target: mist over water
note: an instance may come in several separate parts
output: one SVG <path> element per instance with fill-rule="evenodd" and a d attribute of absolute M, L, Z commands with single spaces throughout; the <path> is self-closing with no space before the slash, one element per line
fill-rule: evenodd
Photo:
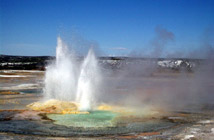
<path fill-rule="evenodd" d="M 195 64 L 191 67 L 191 71 L 182 68 L 179 70 L 167 69 L 163 69 L 159 68 L 157 64 L 161 60 L 155 59 L 151 61 L 146 60 L 137 62 L 137 59 L 130 63 L 130 60 L 127 60 L 128 65 L 126 65 L 119 70 L 121 71 L 114 75 L 112 79 L 109 78 L 108 87 L 111 87 L 112 92 L 109 92 L 109 89 L 106 89 L 106 100 L 110 101 L 124 105 L 130 105 L 138 107 L 153 106 L 168 110 L 184 110 L 192 108 L 198 109 L 203 108 L 204 105 L 208 105 L 213 106 L 214 92 L 214 77 L 213 79 L 214 71 L 214 51 L 213 38 L 214 32 L 209 31 L 209 34 L 202 35 L 207 39 L 204 39 L 201 46 L 198 50 L 192 50 L 188 52 L 192 55 L 188 55 L 186 54 L 185 50 L 181 50 L 181 52 L 177 52 L 168 56 L 167 60 L 183 60 L 187 62 L 194 61 Z M 150 50 L 147 54 L 144 50 L 137 50 L 132 53 L 129 57 L 152 58 L 161 58 L 167 54 L 171 54 L 167 51 L 167 44 L 175 40 L 176 40 L 175 36 L 173 32 L 169 30 L 164 28 L 158 27 L 155 31 L 155 37 L 151 41 Z M 204 58 L 202 59 L 190 59 L 188 58 Z M 117 95 L 114 93 L 118 92 Z"/>
<path fill-rule="evenodd" d="M 122 106 L 127 105 L 133 106 L 141 108 L 147 106 L 153 106 L 171 110 L 187 108 L 191 105 L 195 105 L 212 104 L 214 97 L 214 80 L 213 76 L 214 72 L 213 58 L 213 43 L 208 41 L 203 46 L 204 52 L 210 52 L 204 55 L 208 57 L 207 59 L 199 60 L 184 60 L 187 61 L 195 61 L 197 65 L 189 70 L 182 69 L 179 71 L 159 68 L 156 64 L 160 61 L 156 59 L 152 61 L 143 61 L 139 59 L 133 60 L 128 59 L 123 61 L 123 63 L 116 65 L 119 61 L 107 59 L 99 61 L 99 63 L 103 62 L 103 65 L 98 64 L 98 61 L 95 56 L 93 50 L 90 50 L 84 60 L 80 63 L 76 61 L 77 58 L 74 53 L 69 52 L 67 47 L 59 37 L 58 42 L 56 56 L 56 61 L 51 64 L 47 67 L 45 81 L 45 86 L 44 91 L 46 99 L 54 99 L 74 101 L 80 103 L 79 110 L 90 110 L 98 100 L 109 104 L 118 104 Z M 152 41 L 152 50 L 147 58 L 160 58 L 166 50 L 166 45 L 175 39 L 174 33 L 164 28 L 157 28 L 156 32 L 156 36 Z M 198 51 L 192 56 L 198 56 L 203 51 Z M 170 59 L 178 55 L 173 55 Z M 117 69 L 116 66 L 122 66 Z M 102 74 L 100 69 L 102 66 Z M 179 57 L 186 55 L 179 55 Z M 128 65 L 122 65 L 126 63 Z M 182 58 L 177 60 L 182 60 Z"/>
<path fill-rule="evenodd" d="M 98 85 L 100 82 L 101 77 L 99 69 L 95 55 L 92 49 L 89 50 L 88 54 L 84 60 L 82 64 L 77 63 L 76 61 L 76 57 L 74 53 L 69 52 L 68 47 L 63 42 L 59 36 L 57 40 L 56 57 L 56 61 L 52 63 L 47 67 L 45 77 L 45 81 L 44 93 L 45 99 L 53 99 L 69 101 L 76 101 L 81 104 L 80 105 L 80 110 L 91 110 L 92 108 L 92 101 L 95 102 L 95 94 L 98 93 Z"/>

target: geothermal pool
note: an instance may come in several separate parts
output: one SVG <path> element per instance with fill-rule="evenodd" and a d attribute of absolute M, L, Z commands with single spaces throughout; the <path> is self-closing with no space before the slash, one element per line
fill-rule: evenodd
<path fill-rule="evenodd" d="M 87 56 L 80 62 L 76 60 L 76 55 L 69 51 L 67 47 L 59 37 L 56 52 L 56 60 L 51 61 L 45 71 L 32 70 L 4 70 L 0 71 L 0 133 L 0 139 L 36 139 L 85 138 L 132 139 L 187 139 L 193 137 L 204 139 L 209 139 L 214 137 L 214 104 L 212 103 L 214 88 L 213 80 L 208 78 L 198 81 L 201 83 L 195 82 L 198 80 L 197 74 L 188 72 L 187 73 L 179 72 L 162 71 L 158 70 L 154 71 L 148 70 L 146 74 L 132 75 L 133 71 L 128 68 L 128 73 L 123 71 L 117 76 L 114 71 L 107 70 L 100 66 L 93 50 L 89 50 Z"/>
<path fill-rule="evenodd" d="M 32 103 L 39 102 L 44 99 L 43 91 L 42 90 L 43 84 L 40 83 L 44 76 L 44 72 L 40 72 L 39 76 L 36 72 L 17 71 L 12 74 L 19 75 L 36 75 L 38 76 L 27 78 L 22 78 L 16 77 L 15 79 L 10 77 L 8 78 L 0 78 L 0 81 L 5 83 L 4 86 L 6 90 L 1 90 L 0 99 L 0 139 L 9 139 L 13 138 L 18 139 L 47 139 L 54 136 L 54 138 L 68 137 L 83 138 L 117 138 L 129 139 L 138 138 L 145 138 L 149 139 L 158 138 L 183 138 L 186 136 L 196 132 L 198 136 L 204 135 L 203 137 L 212 136 L 212 128 L 214 128 L 213 117 L 213 106 L 210 104 L 201 104 L 189 105 L 182 109 L 164 110 L 157 107 L 140 106 L 125 106 L 123 101 L 128 102 L 126 98 L 129 94 L 130 90 L 121 90 L 121 88 L 125 88 L 127 85 L 120 85 L 123 86 L 113 91 L 115 99 L 105 96 L 106 101 L 112 100 L 113 101 L 105 104 L 112 107 L 112 111 L 107 107 L 108 110 L 99 110 L 96 108 L 88 114 L 54 114 L 31 110 L 26 106 Z M 176 83 L 172 78 L 162 77 L 158 75 L 158 76 L 150 78 L 146 78 L 146 81 L 137 77 L 131 80 L 153 83 L 155 85 L 159 85 L 162 83 Z M 155 92 L 151 85 L 144 84 L 140 87 L 144 87 L 144 92 L 153 93 L 153 94 L 161 89 L 160 87 L 156 86 Z M 144 96 L 140 96 L 136 93 L 131 94 L 139 97 L 138 98 L 144 99 Z M 112 78 L 108 78 L 109 81 L 116 82 L 116 79 Z M 8 91 L 11 86 L 13 90 Z M 118 98 L 124 100 L 119 102 Z M 125 80 L 130 81 L 130 77 Z M 1 73 L 7 75 L 9 71 L 6 73 Z M 127 97 L 132 101 L 131 97 Z M 125 108 L 127 110 L 120 110 Z"/>

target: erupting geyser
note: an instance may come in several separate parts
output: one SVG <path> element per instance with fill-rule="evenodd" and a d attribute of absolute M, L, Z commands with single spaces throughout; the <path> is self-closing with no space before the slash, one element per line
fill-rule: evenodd
<path fill-rule="evenodd" d="M 73 101 L 75 100 L 78 104 L 79 102 L 79 110 L 84 111 L 91 110 L 93 105 L 95 101 L 94 95 L 98 92 L 98 89 L 100 82 L 101 77 L 100 72 L 96 58 L 92 49 L 90 49 L 87 56 L 84 60 L 80 67 L 76 61 L 75 62 L 76 58 L 74 53 L 69 53 L 69 51 L 67 47 L 62 41 L 60 37 L 59 36 L 57 40 L 56 57 L 56 61 L 48 66 L 46 71 L 45 80 L 44 94 L 46 99 L 53 99 L 69 101 Z"/>
<path fill-rule="evenodd" d="M 81 67 L 80 75 L 78 81 L 77 92 L 76 101 L 80 103 L 80 107 L 79 109 L 83 111 L 92 109 L 91 108 L 92 102 L 94 102 L 94 94 L 96 94 L 99 86 L 100 80 L 100 73 L 97 62 L 96 58 L 92 50 L 93 49 L 89 50 L 88 54 L 83 63 Z"/>
<path fill-rule="evenodd" d="M 60 37 L 59 36 L 57 40 L 56 57 L 56 61 L 48 66 L 46 70 L 45 78 L 45 82 L 44 93 L 46 98 L 49 99 L 69 100 L 71 100 L 75 98 L 76 86 L 77 73 L 77 69 L 76 65 L 74 61 L 74 55 L 72 55 L 67 51 L 69 51 L 66 45 L 64 44 L 63 43 Z"/>

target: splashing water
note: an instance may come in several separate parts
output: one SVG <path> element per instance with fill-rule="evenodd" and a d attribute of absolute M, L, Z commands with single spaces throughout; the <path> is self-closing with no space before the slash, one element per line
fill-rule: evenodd
<path fill-rule="evenodd" d="M 59 36 L 57 40 L 56 57 L 56 62 L 53 63 L 48 66 L 46 71 L 45 80 L 45 86 L 44 90 L 45 96 L 47 99 L 52 99 L 67 100 L 71 100 L 75 97 L 76 77 L 75 78 L 77 70 L 76 69 L 75 64 L 72 57 L 68 52 L 67 46 L 64 44 L 63 43 L 60 37 Z"/>
<path fill-rule="evenodd" d="M 100 82 L 100 70 L 99 72 L 97 61 L 93 52 L 92 49 L 90 49 L 87 56 L 84 61 L 81 67 L 81 70 L 78 82 L 77 91 L 76 101 L 80 103 L 80 107 L 79 109 L 84 111 L 86 110 L 90 110 L 92 103 L 94 100 L 94 94 L 96 93 L 97 89 L 100 86 L 98 85 Z"/>
<path fill-rule="evenodd" d="M 75 61 L 75 55 L 71 53 L 69 53 L 69 51 L 67 47 L 62 41 L 60 37 L 59 36 L 57 40 L 56 57 L 56 61 L 48 66 L 46 70 L 45 79 L 45 84 L 44 91 L 45 99 L 56 99 L 61 100 L 74 101 L 75 98 L 80 105 L 79 110 L 84 110 L 84 111 L 93 109 L 92 108 L 93 104 L 95 101 L 94 97 L 97 92 L 98 94 L 98 89 L 100 81 L 100 73 L 96 58 L 94 54 L 92 49 L 90 49 L 87 56 L 80 67 L 79 66 Z"/>

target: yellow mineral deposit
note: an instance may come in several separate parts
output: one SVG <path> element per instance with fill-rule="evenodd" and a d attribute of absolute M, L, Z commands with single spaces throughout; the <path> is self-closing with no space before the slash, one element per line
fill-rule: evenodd
<path fill-rule="evenodd" d="M 110 111 L 114 112 L 119 113 L 122 115 L 138 115 L 142 116 L 142 115 L 146 117 L 152 116 L 156 115 L 154 116 L 161 116 L 163 113 L 164 112 L 157 109 L 159 108 L 148 106 L 146 106 L 142 108 L 141 106 L 141 108 L 137 107 L 125 106 L 121 107 L 123 106 L 111 105 L 106 104 L 102 104 L 98 106 L 97 109 L 98 110 Z"/>
<path fill-rule="evenodd" d="M 131 108 L 125 107 L 127 108 L 123 107 L 114 105 L 102 104 L 98 106 L 97 109 L 98 110 L 110 111 L 120 113 L 127 114 L 131 114 L 135 112 L 135 110 Z"/>
<path fill-rule="evenodd" d="M 78 106 L 80 106 L 76 103 L 75 102 L 63 101 L 52 99 L 49 100 L 44 102 L 35 102 L 31 104 L 27 105 L 28 108 L 35 111 L 39 111 L 47 113 L 66 114 L 86 114 L 89 112 L 82 112 L 78 111 Z"/>

